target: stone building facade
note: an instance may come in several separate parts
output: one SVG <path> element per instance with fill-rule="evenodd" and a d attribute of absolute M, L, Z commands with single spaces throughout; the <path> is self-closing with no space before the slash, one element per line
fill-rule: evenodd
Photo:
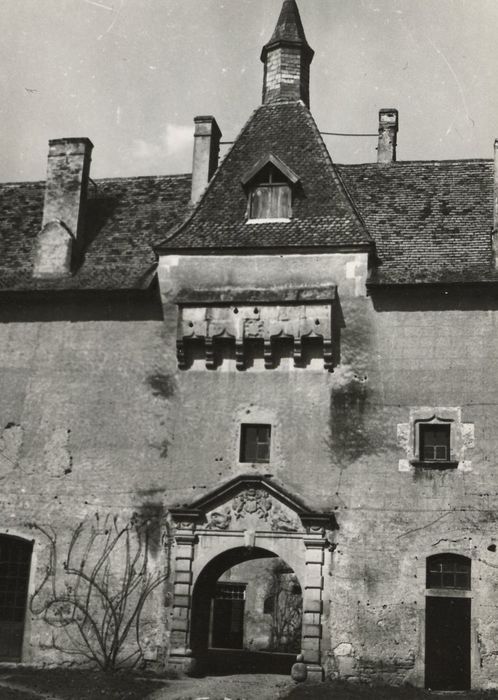
<path fill-rule="evenodd" d="M 313 56 L 294 0 L 285 0 L 274 33 L 260 56 L 264 65 L 263 102 L 250 117 L 226 157 L 218 164 L 220 130 L 213 116 L 195 118 L 193 175 L 90 180 L 91 141 L 82 137 L 50 141 L 46 183 L 3 184 L 0 188 L 0 357 L 0 477 L 2 481 L 0 536 L 0 659 L 36 664 L 106 659 L 118 625 L 113 594 L 127 598 L 139 633 L 121 638 L 117 657 L 184 670 L 209 659 L 216 588 L 234 566 L 257 575 L 256 560 L 278 556 L 293 573 L 302 595 L 301 649 L 309 681 L 331 677 L 413 684 L 438 689 L 488 688 L 498 686 L 497 434 L 498 277 L 495 246 L 498 199 L 497 157 L 491 160 L 398 162 L 396 158 L 398 111 L 380 110 L 378 162 L 361 165 L 333 164 L 309 109 L 309 73 Z M 104 620 L 95 612 L 102 598 L 110 611 Z"/>

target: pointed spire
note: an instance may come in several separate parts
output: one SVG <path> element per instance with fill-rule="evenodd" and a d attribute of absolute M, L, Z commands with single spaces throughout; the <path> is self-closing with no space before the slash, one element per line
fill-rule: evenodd
<path fill-rule="evenodd" d="M 278 21 L 270 41 L 263 47 L 261 59 L 265 66 L 263 93 L 263 102 L 303 100 L 309 107 L 309 69 L 314 53 L 307 41 L 297 5 L 296 0 L 284 0 Z"/>
<path fill-rule="evenodd" d="M 270 40 L 263 48 L 263 55 L 276 44 L 282 42 L 294 44 L 307 48 L 308 52 L 314 53 L 308 43 L 305 34 L 297 4 L 295 0 L 284 0 L 279 18 L 273 34 Z"/>

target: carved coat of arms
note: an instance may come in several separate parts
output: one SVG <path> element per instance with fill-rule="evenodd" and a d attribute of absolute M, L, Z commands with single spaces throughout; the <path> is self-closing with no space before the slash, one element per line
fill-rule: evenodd
<path fill-rule="evenodd" d="M 237 521 L 246 515 L 254 515 L 266 521 L 272 508 L 272 502 L 268 494 L 264 491 L 251 488 L 235 497 L 232 504 L 232 511 Z"/>

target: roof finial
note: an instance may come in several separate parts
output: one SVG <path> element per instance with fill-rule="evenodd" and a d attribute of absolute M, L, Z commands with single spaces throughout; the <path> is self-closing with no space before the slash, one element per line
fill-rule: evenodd
<path fill-rule="evenodd" d="M 284 0 L 278 21 L 270 41 L 263 47 L 261 59 L 265 65 L 265 70 L 263 92 L 263 102 L 303 100 L 309 107 L 309 69 L 314 53 L 307 41 L 297 5 L 296 0 Z"/>

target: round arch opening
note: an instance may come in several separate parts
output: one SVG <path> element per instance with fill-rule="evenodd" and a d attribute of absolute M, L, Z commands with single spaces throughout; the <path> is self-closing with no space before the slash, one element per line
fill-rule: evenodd
<path fill-rule="evenodd" d="M 216 555 L 201 571 L 193 587 L 190 645 L 199 672 L 219 675 L 235 673 L 277 673 L 288 674 L 301 649 L 303 597 L 301 585 L 293 569 L 282 559 L 272 551 L 257 547 L 237 547 Z"/>

